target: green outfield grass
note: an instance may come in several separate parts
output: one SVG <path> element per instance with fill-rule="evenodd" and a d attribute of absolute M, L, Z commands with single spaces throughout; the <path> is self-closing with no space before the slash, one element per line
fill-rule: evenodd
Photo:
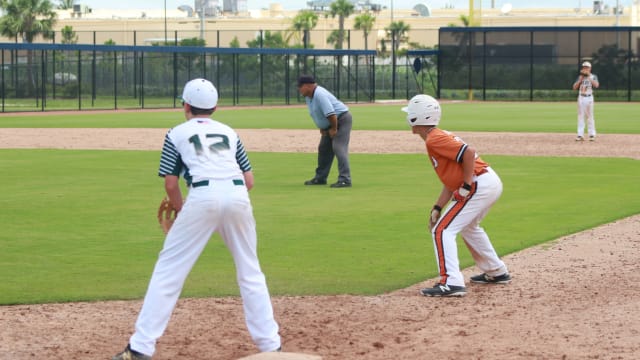
<path fill-rule="evenodd" d="M 577 118 L 575 103 L 485 102 L 442 102 L 443 118 L 441 123 L 444 128 L 453 131 L 542 132 L 575 133 Z M 1 114 L 0 119 L 0 127 L 7 128 L 18 127 L 65 128 L 171 128 L 184 119 L 180 108 L 165 111 L 153 112 L 102 113 L 87 111 L 70 114 L 51 113 L 28 116 L 21 114 Z M 212 117 L 236 128 L 315 129 L 305 107 L 295 106 L 280 108 L 247 108 L 222 106 Z M 598 133 L 638 134 L 640 130 L 637 119 L 640 107 L 639 103 L 596 103 L 595 112 Z M 355 130 L 406 130 L 407 126 L 401 111 L 402 104 L 386 105 L 360 104 L 351 106 Z"/>
<path fill-rule="evenodd" d="M 2 179 L 0 250 L 0 304 L 30 303 L 139 298 L 143 296 L 163 238 L 155 217 L 157 206 L 164 193 L 162 180 L 156 176 L 160 151 L 0 150 L 0 168 L 5 169 Z M 408 286 L 437 275 L 431 239 L 426 230 L 426 216 L 440 189 L 440 184 L 423 154 L 387 155 L 352 154 L 354 187 L 350 189 L 331 189 L 327 187 L 305 187 L 301 183 L 312 175 L 316 154 L 252 153 L 251 158 L 256 176 L 256 187 L 251 193 L 258 226 L 260 258 L 272 293 L 278 295 L 345 294 L 377 294 Z M 505 186 L 504 194 L 483 223 L 499 252 L 503 255 L 640 212 L 640 198 L 638 161 L 629 159 L 483 156 L 500 174 Z M 234 270 L 229 253 L 218 238 L 213 238 L 188 279 L 182 296 L 193 297 L 238 295 Z M 473 264 L 468 252 L 461 246 L 461 266 Z"/>

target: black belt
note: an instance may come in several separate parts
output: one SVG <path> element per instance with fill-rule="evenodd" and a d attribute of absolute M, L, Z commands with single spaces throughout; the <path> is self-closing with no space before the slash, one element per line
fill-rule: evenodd
<path fill-rule="evenodd" d="M 210 182 L 209 180 L 204 180 L 196 182 L 195 182 L 190 185 L 193 188 L 201 187 L 203 186 L 207 186 L 211 183 Z M 237 186 L 241 186 L 244 185 L 244 181 L 240 179 L 233 179 L 233 184 Z"/>
<path fill-rule="evenodd" d="M 581 94 L 580 96 L 585 97 L 590 97 L 593 95 L 588 94 L 590 95 Z"/>

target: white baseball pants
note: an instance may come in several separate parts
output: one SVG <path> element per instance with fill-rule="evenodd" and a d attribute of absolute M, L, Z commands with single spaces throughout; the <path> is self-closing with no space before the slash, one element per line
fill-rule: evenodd
<path fill-rule="evenodd" d="M 208 186 L 192 188 L 180 213 L 168 234 L 152 275 L 140 314 L 136 323 L 135 332 L 130 339 L 131 349 L 150 356 L 154 354 L 157 339 L 164 333 L 187 276 L 214 232 L 218 231 L 233 257 L 235 263 L 237 280 L 242 298 L 246 324 L 253 340 L 260 351 L 273 351 L 280 347 L 279 329 L 274 317 L 265 277 L 261 270 L 256 250 L 257 238 L 252 208 L 246 187 L 234 185 L 231 180 L 213 182 Z"/>
<path fill-rule="evenodd" d="M 589 137 L 595 137 L 596 133 L 594 115 L 594 100 L 593 96 L 583 96 L 579 95 L 577 104 L 578 108 L 577 131 L 577 136 L 583 137 L 585 128 L 585 117 L 587 120 L 587 129 Z"/>
<path fill-rule="evenodd" d="M 470 197 L 467 201 L 463 203 L 452 201 L 443 212 L 437 223 L 433 226 L 432 233 L 436 258 L 440 276 L 440 282 L 456 286 L 465 286 L 464 278 L 460 270 L 456 240 L 456 236 L 460 233 L 478 268 L 483 272 L 491 276 L 496 276 L 507 272 L 507 268 L 495 251 L 485 230 L 478 225 L 487 214 L 492 206 L 500 196 L 503 188 L 501 180 L 492 169 L 488 168 L 486 173 L 474 177 L 474 182 Z"/>

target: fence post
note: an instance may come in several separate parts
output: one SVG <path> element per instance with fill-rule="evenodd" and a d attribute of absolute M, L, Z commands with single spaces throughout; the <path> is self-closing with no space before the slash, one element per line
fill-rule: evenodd
<path fill-rule="evenodd" d="M 530 101 L 533 101 L 534 95 L 534 84 L 533 80 L 534 76 L 534 33 L 532 30 L 530 33 L 530 57 L 529 55 L 530 63 L 530 76 L 529 74 L 530 82 Z"/>
<path fill-rule="evenodd" d="M 81 51 L 77 49 L 77 70 L 78 74 L 77 78 L 78 84 L 77 88 L 78 104 L 78 110 L 81 110 L 82 106 L 81 103 L 82 95 L 81 97 L 82 91 L 81 93 L 82 83 L 82 74 L 81 69 L 82 71 L 81 60 Z"/>
<path fill-rule="evenodd" d="M 144 108 L 144 56 L 145 52 L 141 52 L 140 59 L 140 72 L 139 76 L 140 86 L 139 85 L 140 91 L 140 97 L 139 95 L 140 105 L 143 110 Z"/>
<path fill-rule="evenodd" d="M 482 92 L 483 101 L 486 101 L 486 72 L 487 72 L 486 68 L 486 64 L 487 44 L 486 37 L 487 35 L 485 30 L 483 33 L 483 80 L 482 84 L 483 88 L 483 94 Z"/>
<path fill-rule="evenodd" d="M 290 87 L 291 80 L 290 69 L 288 65 L 290 61 L 290 55 L 288 52 L 285 56 L 284 68 L 285 78 L 284 91 L 285 89 L 285 102 L 288 106 L 289 105 L 291 104 Z"/>
<path fill-rule="evenodd" d="M 43 112 L 45 111 L 46 101 L 45 102 L 46 96 L 46 61 L 45 57 L 46 53 L 45 50 L 41 50 L 41 77 L 40 75 L 41 81 L 40 80 L 41 86 L 41 109 Z"/>
<path fill-rule="evenodd" d="M 52 86 L 52 96 L 54 100 L 56 97 L 56 84 L 55 80 L 56 66 L 56 58 L 55 53 L 56 55 L 56 49 L 51 52 L 53 53 L 52 70 L 53 77 Z M 54 31 L 53 36 L 52 43 L 55 44 L 55 35 L 56 33 Z"/>
<path fill-rule="evenodd" d="M 626 63 L 627 69 L 627 98 L 628 102 L 631 102 L 631 95 L 632 91 L 631 86 L 631 68 L 633 56 L 632 45 L 632 34 L 633 34 L 631 30 L 628 30 L 628 54 Z M 615 11 L 618 11 L 617 7 Z"/>
<path fill-rule="evenodd" d="M 0 77 L 2 81 L 1 82 L 0 89 L 2 96 L 2 112 L 6 111 L 5 110 L 5 101 L 6 93 L 5 95 L 6 90 L 5 85 L 5 70 L 4 72 L 5 64 L 5 52 L 3 49 L 1 52 L 1 63 L 2 67 L 0 70 L 1 75 Z"/>
<path fill-rule="evenodd" d="M 113 60 L 114 64 L 113 68 L 114 78 L 114 109 L 116 110 L 118 109 L 117 96 L 118 92 L 117 83 L 117 52 L 113 50 Z"/>
<path fill-rule="evenodd" d="M 92 52 L 92 78 L 91 76 L 92 82 L 92 94 L 91 99 L 92 107 L 96 106 L 95 105 L 96 93 L 96 52 L 95 48 L 96 42 L 96 33 L 94 30 L 93 35 L 93 42 L 94 48 Z"/>

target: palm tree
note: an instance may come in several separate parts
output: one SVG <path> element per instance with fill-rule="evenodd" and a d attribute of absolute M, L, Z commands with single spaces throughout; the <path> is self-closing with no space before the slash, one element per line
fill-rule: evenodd
<path fill-rule="evenodd" d="M 334 49 L 339 49 L 339 43 L 341 35 L 340 31 L 336 29 L 337 30 L 332 30 L 328 37 L 327 38 L 327 43 L 332 44 L 334 44 Z"/>
<path fill-rule="evenodd" d="M 389 26 L 385 28 L 387 35 L 391 38 L 392 46 L 392 98 L 395 98 L 396 72 L 396 61 L 397 53 L 399 46 L 402 41 L 408 41 L 408 37 L 406 35 L 410 28 L 410 26 L 402 21 L 392 22 Z"/>
<path fill-rule="evenodd" d="M 410 25 L 405 23 L 402 21 L 398 21 L 396 22 L 392 22 L 389 26 L 385 28 L 387 34 L 391 39 L 393 47 L 392 51 L 397 51 L 401 43 L 408 40 L 407 33 L 410 29 Z"/>
<path fill-rule="evenodd" d="M 24 43 L 32 43 L 35 38 L 40 35 L 45 39 L 52 39 L 54 35 L 53 27 L 56 21 L 57 14 L 53 11 L 53 6 L 49 0 L 0 0 L 0 9 L 2 9 L 4 14 L 0 19 L 0 33 L 4 36 L 10 38 L 21 38 Z M 30 94 L 34 86 L 32 69 L 33 57 L 33 50 L 27 50 L 27 60 L 28 90 Z"/>
<path fill-rule="evenodd" d="M 32 43 L 36 36 L 41 35 L 46 39 L 51 39 L 54 34 L 53 27 L 56 21 L 57 14 L 53 11 L 53 6 L 49 0 L 0 0 L 0 8 L 5 13 L 0 19 L 0 32 L 5 36 L 10 38 L 19 37 L 26 43 Z"/>
<path fill-rule="evenodd" d="M 61 29 L 61 33 L 62 37 L 61 42 L 63 44 L 76 44 L 78 40 L 78 37 L 72 26 L 66 25 Z"/>
<path fill-rule="evenodd" d="M 342 49 L 343 47 L 345 30 L 344 32 L 344 24 L 345 18 L 348 18 L 354 11 L 354 5 L 348 0 L 337 0 L 331 3 L 329 12 L 332 18 L 338 16 L 339 22 L 338 36 L 336 44 L 336 49 Z"/>
<path fill-rule="evenodd" d="M 296 35 L 302 33 L 302 39 L 303 47 L 306 48 L 309 46 L 309 31 L 313 30 L 316 26 L 318 22 L 318 15 L 314 12 L 310 10 L 302 10 L 292 19 L 292 26 L 290 30 L 294 31 L 287 36 L 286 43 L 290 40 L 291 35 L 295 34 Z"/>
<path fill-rule="evenodd" d="M 74 3 L 75 5 L 76 0 L 59 0 L 58 9 L 65 10 L 73 9 Z"/>
<path fill-rule="evenodd" d="M 376 20 L 375 16 L 373 16 L 368 12 L 358 15 L 354 20 L 354 29 L 363 31 L 364 40 L 365 46 L 365 50 L 368 50 L 368 36 L 374 25 Z"/>

